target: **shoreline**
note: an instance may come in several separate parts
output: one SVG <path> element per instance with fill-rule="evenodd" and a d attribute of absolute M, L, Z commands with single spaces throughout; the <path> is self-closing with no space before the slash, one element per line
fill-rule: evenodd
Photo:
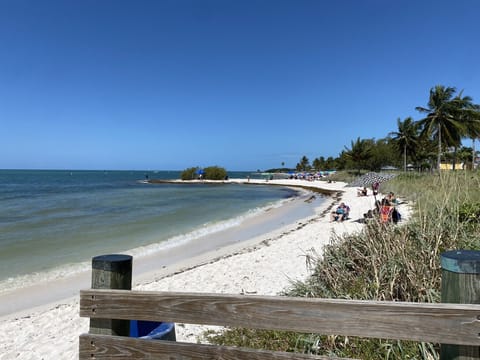
<path fill-rule="evenodd" d="M 120 252 L 133 257 L 133 279 L 146 278 L 153 273 L 167 274 L 178 273 L 189 267 L 191 263 L 200 264 L 222 255 L 236 251 L 249 243 L 258 236 L 274 231 L 286 224 L 291 225 L 297 221 L 313 214 L 316 202 L 323 202 L 328 200 L 322 197 L 312 204 L 304 204 L 305 199 L 312 193 L 296 188 L 300 192 L 298 196 L 282 200 L 270 206 L 266 206 L 257 212 L 240 216 L 240 223 L 205 235 L 194 237 L 186 242 L 174 243 L 166 242 L 158 248 L 153 250 L 157 245 L 153 244 Z M 75 273 L 44 281 L 0 293 L 0 321 L 7 318 L 17 317 L 34 309 L 50 306 L 68 299 L 78 296 L 79 290 L 90 287 L 90 281 L 91 271 L 90 262 L 86 261 L 83 265 L 84 269 Z"/>
<path fill-rule="evenodd" d="M 339 234 L 361 230 L 363 225 L 356 221 L 369 209 L 373 208 L 374 200 L 372 196 L 356 197 L 356 188 L 345 187 L 346 183 L 327 183 L 323 181 L 283 180 L 270 180 L 269 182 L 257 181 L 264 184 L 300 187 L 304 186 L 322 188 L 337 194 L 316 207 L 314 215 L 297 221 L 291 224 L 227 247 L 221 247 L 199 258 L 188 259 L 180 266 L 165 269 L 158 264 L 134 279 L 133 289 L 139 290 L 238 293 L 266 295 L 276 295 L 288 287 L 292 281 L 305 280 L 309 274 L 308 257 L 321 254 L 324 246 L 330 242 L 332 232 Z M 78 294 L 75 298 L 40 309 L 35 309 L 11 316 L 0 318 L 0 352 L 4 354 L 0 359 L 19 358 L 25 359 L 52 358 L 76 359 L 78 355 L 78 336 L 84 332 L 88 332 L 88 319 L 78 317 Z M 205 328 L 192 325 L 176 324 L 177 341 L 195 342 Z M 330 223 L 329 210 L 341 201 L 345 202 L 351 207 L 350 220 L 340 223 Z M 407 209 L 401 209 L 404 220 L 408 219 Z M 254 179 L 249 183 L 257 183 Z"/>
<path fill-rule="evenodd" d="M 224 180 L 174 180 L 154 179 L 142 181 L 142 182 L 152 184 L 229 184 L 233 183 L 245 185 L 257 185 L 280 186 L 289 186 L 298 189 L 298 188 L 325 195 L 331 195 L 336 192 L 336 190 L 304 184 L 307 183 L 318 183 L 322 182 L 328 184 L 323 181 L 312 181 L 293 179 L 278 179 L 274 180 L 254 179 L 234 179 Z M 284 183 L 288 181 L 288 185 Z"/>

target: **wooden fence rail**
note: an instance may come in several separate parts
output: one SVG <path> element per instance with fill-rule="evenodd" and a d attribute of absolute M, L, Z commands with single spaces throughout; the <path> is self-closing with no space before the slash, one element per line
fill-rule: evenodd
<path fill-rule="evenodd" d="M 308 360 L 317 359 L 354 360 L 335 357 L 335 358 L 294 353 L 278 352 L 223 346 L 206 345 L 190 343 L 175 342 L 160 340 L 147 340 L 132 338 L 107 335 L 97 335 L 85 334 L 80 336 L 80 360 L 87 359 L 157 359 L 161 360 L 165 359 L 172 360 L 221 360 Z"/>
<path fill-rule="evenodd" d="M 437 304 L 296 298 L 273 296 L 252 296 L 196 293 L 160 292 L 146 292 L 119 290 L 99 290 L 81 290 L 80 301 L 80 316 L 98 319 L 144 320 L 253 328 L 258 329 L 283 330 L 312 333 L 433 342 L 437 343 L 480 346 L 480 305 L 464 304 Z M 174 342 L 144 340 L 112 336 L 87 334 L 80 337 L 80 359 L 125 358 L 147 358 L 146 351 L 160 359 L 317 359 L 326 358 L 299 354 L 267 352 L 263 351 Z"/>

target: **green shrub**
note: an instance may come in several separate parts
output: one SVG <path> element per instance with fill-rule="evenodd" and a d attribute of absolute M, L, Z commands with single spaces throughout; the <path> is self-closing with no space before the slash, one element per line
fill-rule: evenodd
<path fill-rule="evenodd" d="M 465 203 L 460 206 L 459 211 L 459 221 L 462 222 L 468 222 L 479 223 L 480 221 L 480 203 L 476 202 L 478 203 Z"/>
<path fill-rule="evenodd" d="M 184 170 L 181 174 L 181 180 L 192 180 L 197 178 L 198 176 L 197 171 L 200 169 L 197 167 L 192 167 Z"/>
<path fill-rule="evenodd" d="M 227 172 L 224 168 L 216 166 L 212 166 L 204 169 L 204 178 L 210 180 L 224 180 L 227 176 Z"/>

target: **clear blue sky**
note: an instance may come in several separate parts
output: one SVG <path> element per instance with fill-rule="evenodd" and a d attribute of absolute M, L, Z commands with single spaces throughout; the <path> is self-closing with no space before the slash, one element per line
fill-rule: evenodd
<path fill-rule="evenodd" d="M 252 170 L 295 165 L 304 154 L 311 160 L 320 156 L 336 156 L 356 138 L 381 138 L 396 130 L 396 118 L 421 118 L 415 106 L 427 106 L 429 89 L 437 84 L 457 87 L 480 104 L 480 55 L 478 18 L 480 1 L 356 0 L 323 1 L 319 0 L 57 0 L 0 0 L 0 168 L 89 169 L 184 169 L 188 167 L 218 165 L 230 170 Z"/>

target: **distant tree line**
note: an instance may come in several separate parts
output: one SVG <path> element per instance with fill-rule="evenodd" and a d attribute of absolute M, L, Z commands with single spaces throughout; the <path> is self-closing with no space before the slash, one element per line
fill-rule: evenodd
<path fill-rule="evenodd" d="M 474 103 L 471 97 L 463 95 L 463 91 L 457 92 L 455 88 L 438 85 L 430 90 L 429 99 L 426 107 L 419 106 L 414 108 L 425 116 L 417 122 L 410 117 L 403 119 L 397 118 L 397 130 L 390 133 L 383 139 L 360 139 L 352 140 L 349 147 L 345 146 L 337 158 L 321 156 L 310 162 L 306 155 L 302 157 L 296 166 L 295 171 L 310 171 L 360 169 L 375 171 L 387 166 L 394 166 L 406 170 L 408 164 L 419 170 L 432 169 L 440 169 L 441 162 L 452 162 L 454 170 L 457 162 L 462 162 L 469 167 L 473 166 L 477 152 L 475 148 L 475 140 L 480 137 L 480 105 Z M 472 139 L 472 147 L 462 147 L 462 139 Z"/>

